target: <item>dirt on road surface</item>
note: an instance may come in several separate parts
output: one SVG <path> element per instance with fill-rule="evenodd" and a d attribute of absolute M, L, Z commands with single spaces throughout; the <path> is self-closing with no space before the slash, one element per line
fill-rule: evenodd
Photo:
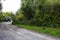
<path fill-rule="evenodd" d="M 15 27 L 17 26 L 5 24 L 0 24 L 0 40 L 60 40 L 60 38 L 56 38 L 48 36 L 49 35 L 39 34 L 34 32 L 28 31 L 27 29 L 19 28 Z"/>

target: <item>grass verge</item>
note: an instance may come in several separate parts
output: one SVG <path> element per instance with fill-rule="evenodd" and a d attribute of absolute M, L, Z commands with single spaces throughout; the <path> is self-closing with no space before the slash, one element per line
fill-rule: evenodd
<path fill-rule="evenodd" d="M 58 37 L 60 38 L 60 29 L 58 28 L 49 28 L 45 27 L 47 28 L 35 26 L 26 25 L 16 24 L 16 26 L 28 29 L 29 30 L 35 31 L 35 32 L 48 34 L 53 36 Z"/>

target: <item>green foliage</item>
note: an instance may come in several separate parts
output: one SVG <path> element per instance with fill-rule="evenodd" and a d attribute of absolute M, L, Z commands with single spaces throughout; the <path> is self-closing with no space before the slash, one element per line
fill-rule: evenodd
<path fill-rule="evenodd" d="M 0 22 L 4 21 L 5 19 L 5 18 L 0 12 Z"/>
<path fill-rule="evenodd" d="M 21 9 L 19 9 L 19 13 L 23 15 L 23 20 L 22 17 L 21 18 L 17 18 L 21 20 L 22 19 L 23 22 L 26 24 L 28 24 L 28 25 L 36 25 L 36 26 L 46 26 L 46 27 L 53 27 L 54 29 L 55 27 L 60 27 L 60 1 L 59 0 L 21 0 L 22 1 Z M 21 15 L 20 16 L 21 16 Z"/>
<path fill-rule="evenodd" d="M 27 4 L 22 3 L 24 4 L 21 8 L 21 10 L 25 18 L 28 20 L 32 19 L 34 15 L 34 13 L 33 9 L 32 9 L 30 4 L 31 4 L 28 0 L 27 3 Z M 25 0 L 24 1 L 26 2 Z"/>
<path fill-rule="evenodd" d="M 25 28 L 29 30 L 35 31 L 36 32 L 48 34 L 53 36 L 58 37 L 60 38 L 60 29 L 58 28 L 49 28 L 45 27 L 35 26 L 26 25 L 18 24 L 14 24 L 16 25 L 20 28 Z"/>
<path fill-rule="evenodd" d="M 11 17 L 12 20 L 14 20 L 15 15 L 11 12 L 2 12 L 4 13 L 0 13 L 0 22 L 6 21 L 6 19 L 8 16 Z"/>

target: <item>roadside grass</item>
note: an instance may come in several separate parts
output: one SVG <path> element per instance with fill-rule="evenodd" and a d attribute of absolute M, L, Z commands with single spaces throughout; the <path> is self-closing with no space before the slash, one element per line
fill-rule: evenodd
<path fill-rule="evenodd" d="M 18 26 L 20 28 L 26 28 L 26 29 L 34 31 L 40 33 L 44 33 L 52 36 L 59 37 L 60 39 L 60 29 L 58 28 L 49 28 L 45 27 L 44 29 L 44 27 L 32 26 L 28 25 L 16 24 L 16 26 Z"/>

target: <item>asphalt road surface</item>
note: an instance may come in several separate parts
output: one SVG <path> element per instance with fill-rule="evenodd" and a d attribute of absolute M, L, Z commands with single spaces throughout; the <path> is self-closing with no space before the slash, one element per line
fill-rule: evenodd
<path fill-rule="evenodd" d="M 0 40 L 60 40 L 60 38 L 57 38 L 53 37 L 43 34 L 36 33 L 28 30 L 26 29 L 21 28 L 17 28 L 16 26 L 5 24 L 0 24 Z"/>

